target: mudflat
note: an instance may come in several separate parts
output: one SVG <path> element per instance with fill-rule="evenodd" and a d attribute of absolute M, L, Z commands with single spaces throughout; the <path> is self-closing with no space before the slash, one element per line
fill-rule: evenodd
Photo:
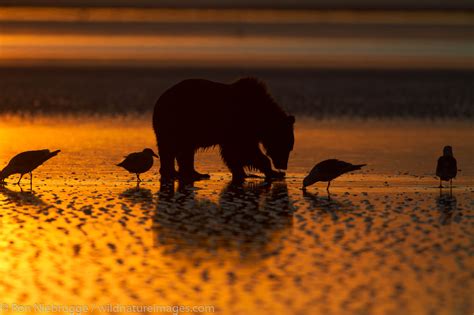
<path fill-rule="evenodd" d="M 472 122 L 455 120 L 429 121 L 420 119 L 360 120 L 316 120 L 299 115 L 295 129 L 295 150 L 291 153 L 287 179 L 270 183 L 256 177 L 240 186 L 232 185 L 230 174 L 214 150 L 197 154 L 196 166 L 199 171 L 211 173 L 211 179 L 185 185 L 162 186 L 159 182 L 159 161 L 142 177 L 143 181 L 137 188 L 134 176 L 115 166 L 125 154 L 148 147 L 156 148 L 150 116 L 134 117 L 46 116 L 29 119 L 9 115 L 2 118 L 0 125 L 1 165 L 5 165 L 14 154 L 29 149 L 62 149 L 59 155 L 36 170 L 31 191 L 26 176 L 23 186 L 15 186 L 16 178 L 8 178 L 6 186 L 0 188 L 0 273 L 0 294 L 3 303 L 97 305 L 212 305 L 216 313 L 229 314 L 468 314 L 472 309 L 473 276 L 474 170 L 474 138 Z M 368 163 L 364 170 L 341 176 L 332 183 L 329 197 L 324 184 L 312 185 L 305 194 L 301 189 L 302 179 L 316 162 L 335 157 L 354 163 Z M 452 145 L 460 169 L 452 190 L 439 190 L 434 175 L 437 159 L 446 144 Z"/>

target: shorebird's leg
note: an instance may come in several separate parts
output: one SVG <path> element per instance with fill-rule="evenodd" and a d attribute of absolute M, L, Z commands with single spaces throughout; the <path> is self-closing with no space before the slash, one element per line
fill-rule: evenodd
<path fill-rule="evenodd" d="M 137 181 L 138 183 L 142 181 L 141 180 L 138 173 L 136 173 L 137 179 Z"/>
<path fill-rule="evenodd" d="M 329 181 L 327 187 L 327 191 L 329 194 L 329 190 L 331 181 Z"/>
<path fill-rule="evenodd" d="M 440 178 L 440 183 L 439 187 L 440 189 L 444 187 L 442 185 L 442 181 Z"/>
<path fill-rule="evenodd" d="M 21 174 L 19 179 L 17 183 L 19 185 L 24 174 Z"/>
<path fill-rule="evenodd" d="M 33 176 L 32 172 L 29 173 L 30 177 L 30 187 L 32 184 Z"/>

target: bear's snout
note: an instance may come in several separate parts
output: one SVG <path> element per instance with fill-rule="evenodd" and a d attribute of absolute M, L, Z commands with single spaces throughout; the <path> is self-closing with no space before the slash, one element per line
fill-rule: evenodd
<path fill-rule="evenodd" d="M 279 169 L 280 170 L 287 170 L 288 166 L 288 159 L 283 159 L 285 160 L 274 161 L 274 164 L 275 168 Z"/>

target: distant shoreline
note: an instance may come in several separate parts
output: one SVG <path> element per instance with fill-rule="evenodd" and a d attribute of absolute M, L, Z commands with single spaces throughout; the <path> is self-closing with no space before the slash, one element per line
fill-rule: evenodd
<path fill-rule="evenodd" d="M 163 0 L 159 1 L 147 0 L 137 0 L 133 1 L 127 0 L 83 0 L 79 1 L 69 0 L 0 0 L 0 6 L 26 6 L 45 7 L 49 6 L 62 7 L 123 7 L 146 8 L 195 8 L 199 9 L 222 8 L 275 9 L 302 9 L 337 10 L 341 9 L 356 10 L 378 10 L 382 9 L 389 10 L 465 10 L 474 9 L 474 5 L 471 1 L 455 0 L 447 2 L 431 1 L 428 0 L 415 2 L 407 0 L 397 1 L 384 1 L 383 5 L 380 1 L 371 0 L 355 1 L 349 3 L 342 1 L 310 1 L 312 0 L 281 1 L 264 0 L 258 2 L 250 0 L 245 0 L 237 2 L 233 1 L 215 1 L 211 0 L 191 1 L 182 1 L 178 4 L 172 0 Z"/>
<path fill-rule="evenodd" d="M 181 80 L 189 78 L 204 78 L 221 82 L 232 82 L 241 77 L 253 76 L 263 80 L 278 103 L 289 112 L 295 115 L 316 118 L 321 120 L 347 118 L 354 119 L 410 119 L 443 120 L 449 119 L 474 120 L 474 95 L 471 90 L 474 83 L 474 70 L 398 70 L 317 69 L 233 68 L 183 67 L 179 68 L 167 67 L 158 68 L 146 67 L 139 68 L 89 67 L 22 67 L 10 68 L 0 67 L 0 114 L 40 115 L 57 114 L 80 114 L 106 116 L 139 115 L 150 113 L 153 109 L 155 102 L 164 91 Z"/>

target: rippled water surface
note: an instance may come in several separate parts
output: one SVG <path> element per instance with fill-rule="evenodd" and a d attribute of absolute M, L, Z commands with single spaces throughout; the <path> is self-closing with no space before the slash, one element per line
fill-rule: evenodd
<path fill-rule="evenodd" d="M 230 175 L 214 151 L 199 153 L 197 160 L 198 170 L 211 172 L 211 179 L 190 185 L 159 186 L 158 161 L 150 172 L 142 175 L 144 182 L 137 189 L 133 176 L 114 165 L 127 153 L 156 145 L 149 119 L 99 118 L 47 118 L 27 121 L 5 116 L 0 125 L 0 159 L 2 166 L 17 152 L 38 148 L 61 149 L 61 153 L 36 170 L 31 191 L 26 177 L 21 187 L 14 184 L 16 177 L 7 179 L 7 185 L 0 188 L 0 295 L 4 303 L 15 303 L 173 305 L 214 305 L 216 314 L 470 314 L 473 309 L 474 277 L 473 273 L 474 171 L 472 160 L 474 153 L 472 123 L 461 122 L 333 121 L 325 122 L 297 120 L 296 143 L 286 180 L 270 183 L 255 178 L 242 186 L 230 185 Z M 368 165 L 363 171 L 341 177 L 333 182 L 330 199 L 321 183 L 303 193 L 300 189 L 303 176 L 317 161 L 333 157 Z M 451 194 L 446 188 L 441 194 L 433 177 L 436 160 L 445 144 L 452 144 L 461 170 Z"/>

